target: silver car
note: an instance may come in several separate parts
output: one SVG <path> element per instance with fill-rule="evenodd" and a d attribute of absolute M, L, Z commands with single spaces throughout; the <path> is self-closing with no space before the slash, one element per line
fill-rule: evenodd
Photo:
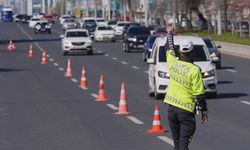
<path fill-rule="evenodd" d="M 62 51 L 63 55 L 67 55 L 69 53 L 82 53 L 93 54 L 92 41 L 89 35 L 87 30 L 85 29 L 68 29 L 70 30 L 66 30 L 65 34 L 60 36 L 62 39 Z"/>
<path fill-rule="evenodd" d="M 63 22 L 62 27 L 63 30 L 72 29 L 77 28 L 77 23 L 75 19 L 71 18 L 67 19 Z"/>

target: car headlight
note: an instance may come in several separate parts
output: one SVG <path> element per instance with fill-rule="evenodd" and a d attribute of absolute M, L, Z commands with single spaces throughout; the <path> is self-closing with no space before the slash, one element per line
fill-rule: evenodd
<path fill-rule="evenodd" d="M 89 43 L 89 44 L 93 42 L 90 40 L 85 43 Z"/>
<path fill-rule="evenodd" d="M 131 41 L 136 42 L 137 39 L 135 38 L 128 38 L 128 41 Z"/>
<path fill-rule="evenodd" d="M 66 45 L 70 45 L 72 43 L 68 41 L 65 41 L 64 44 Z"/>
<path fill-rule="evenodd" d="M 158 71 L 158 76 L 162 78 L 166 78 L 169 79 L 169 73 L 160 71 Z"/>
<path fill-rule="evenodd" d="M 213 70 L 209 70 L 211 71 L 207 71 L 203 73 L 203 78 L 210 77 L 215 75 L 215 71 Z"/>
<path fill-rule="evenodd" d="M 212 58 L 213 57 L 217 57 L 216 53 L 214 52 L 210 54 Z"/>

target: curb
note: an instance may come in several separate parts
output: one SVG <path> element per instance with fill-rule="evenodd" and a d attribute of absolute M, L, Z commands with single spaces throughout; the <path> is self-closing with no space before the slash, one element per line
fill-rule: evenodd
<path fill-rule="evenodd" d="M 246 59 L 250 59 L 250 46 L 243 45 L 237 44 L 227 43 L 225 42 L 215 41 L 216 45 L 223 45 L 221 46 L 226 45 L 231 46 L 242 47 L 247 49 L 249 50 L 248 54 L 249 52 L 249 55 L 247 55 L 242 51 L 237 51 L 235 52 L 230 50 L 226 50 L 220 49 L 221 53 L 234 56 Z"/>

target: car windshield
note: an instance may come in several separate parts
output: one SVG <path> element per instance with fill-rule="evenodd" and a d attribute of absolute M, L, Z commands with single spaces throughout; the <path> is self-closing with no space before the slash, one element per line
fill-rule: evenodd
<path fill-rule="evenodd" d="M 33 21 L 37 21 L 41 20 L 37 18 L 35 19 L 30 19 Z"/>
<path fill-rule="evenodd" d="M 88 37 L 87 33 L 83 31 L 69 31 L 71 32 L 67 32 L 66 37 Z"/>
<path fill-rule="evenodd" d="M 98 30 L 112 30 L 112 27 L 107 26 L 109 27 L 102 26 L 104 27 L 98 27 Z"/>
<path fill-rule="evenodd" d="M 206 47 L 203 45 L 193 45 L 192 56 L 193 54 L 193 59 L 195 62 L 204 61 L 209 61 L 209 58 L 206 53 Z M 165 46 L 161 46 L 159 49 L 159 62 L 166 62 L 166 53 Z M 176 52 L 179 48 L 179 45 L 175 45 L 174 48 Z"/>
<path fill-rule="evenodd" d="M 117 27 L 118 26 L 125 26 L 127 24 L 125 23 L 118 23 Z"/>
<path fill-rule="evenodd" d="M 69 16 L 63 16 L 65 17 L 61 17 L 64 19 L 72 18 Z"/>
<path fill-rule="evenodd" d="M 154 43 L 154 42 L 158 36 L 153 36 L 149 38 L 147 42 L 150 43 Z"/>
<path fill-rule="evenodd" d="M 208 39 L 204 39 L 204 41 L 207 47 L 210 48 L 214 48 L 215 47 L 214 43 L 210 40 Z"/>
<path fill-rule="evenodd" d="M 158 28 L 157 27 L 156 32 L 167 32 L 165 28 Z"/>
<path fill-rule="evenodd" d="M 142 34 L 149 35 L 150 33 L 148 29 L 146 28 L 137 27 L 135 28 L 131 27 L 133 28 L 130 28 L 128 32 L 131 34 L 140 34 L 141 35 Z"/>
<path fill-rule="evenodd" d="M 75 22 L 75 20 L 73 19 L 66 19 L 65 22 Z"/>
<path fill-rule="evenodd" d="M 95 21 L 99 22 L 105 22 L 105 20 L 103 19 L 99 19 Z"/>
<path fill-rule="evenodd" d="M 115 21 L 112 21 L 108 22 L 108 25 L 116 25 L 117 22 Z"/>

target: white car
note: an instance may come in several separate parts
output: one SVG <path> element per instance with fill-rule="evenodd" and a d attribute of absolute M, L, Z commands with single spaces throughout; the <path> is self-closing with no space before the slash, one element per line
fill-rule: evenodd
<path fill-rule="evenodd" d="M 166 62 L 166 53 L 165 49 L 166 37 L 158 37 L 154 43 L 150 57 L 147 61 L 149 65 L 149 69 L 148 73 L 149 79 L 149 95 L 151 96 L 155 96 L 156 99 L 160 98 L 164 95 L 166 94 L 167 89 L 169 82 L 170 79 Z M 217 95 L 217 78 L 216 69 L 214 63 L 213 64 L 208 50 L 204 42 L 201 37 L 187 36 L 174 36 L 174 44 L 176 49 L 180 48 L 179 47 L 180 41 L 185 40 L 183 39 L 188 39 L 193 42 L 193 54 L 194 64 L 195 64 L 200 67 L 203 75 L 204 86 L 206 91 L 206 94 L 211 97 L 216 97 Z"/>
<path fill-rule="evenodd" d="M 96 24 L 96 22 L 95 18 L 91 17 L 86 17 L 82 18 L 82 19 L 80 23 L 80 27 L 83 28 L 83 25 L 87 23 L 90 24 L 88 23 L 92 24 Z"/>
<path fill-rule="evenodd" d="M 95 18 L 95 19 L 97 26 L 107 26 L 107 23 L 104 18 Z"/>
<path fill-rule="evenodd" d="M 37 18 L 31 18 L 29 21 L 29 26 L 30 28 L 34 28 L 37 23 L 43 21 L 41 19 Z"/>
<path fill-rule="evenodd" d="M 97 26 L 94 34 L 94 40 L 97 41 L 109 40 L 113 42 L 115 42 L 115 32 L 112 28 L 111 26 Z"/>
<path fill-rule="evenodd" d="M 92 41 L 89 35 L 87 30 L 85 29 L 70 29 L 65 31 L 65 34 L 60 36 L 62 39 L 62 51 L 63 55 L 67 55 L 69 53 L 82 53 L 93 54 Z"/>
<path fill-rule="evenodd" d="M 67 19 L 69 19 L 73 17 L 70 15 L 64 15 L 59 18 L 60 24 L 64 24 L 62 23 Z"/>
<path fill-rule="evenodd" d="M 72 29 L 77 28 L 77 23 L 75 19 L 71 18 L 67 19 L 66 18 L 62 25 L 62 29 L 64 30 L 68 29 Z"/>
<path fill-rule="evenodd" d="M 120 36 L 123 34 L 125 25 L 129 23 L 130 22 L 117 22 L 116 26 L 115 27 L 115 35 Z"/>

